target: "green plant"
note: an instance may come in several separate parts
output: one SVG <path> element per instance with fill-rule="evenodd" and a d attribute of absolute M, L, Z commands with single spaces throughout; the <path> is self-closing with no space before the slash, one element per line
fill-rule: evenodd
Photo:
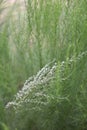
<path fill-rule="evenodd" d="M 86 47 L 87 41 L 87 19 L 86 11 L 87 9 L 87 2 L 83 0 L 72 1 L 48 0 L 49 1 L 42 0 L 38 1 L 34 0 L 27 0 L 26 3 L 26 11 L 21 16 L 20 11 L 17 18 L 11 16 L 11 11 L 14 9 L 12 8 L 7 17 L 6 21 L 0 29 L 0 90 L 0 101 L 1 99 L 0 108 L 0 121 L 5 123 L 7 118 L 9 126 L 13 129 L 25 130 L 29 129 L 31 130 L 35 129 L 42 130 L 73 130 L 71 129 L 79 130 L 83 130 L 87 128 L 86 122 L 87 114 L 86 110 L 87 108 L 86 97 L 87 83 L 86 85 L 87 80 L 86 79 L 87 72 L 86 65 L 87 67 L 86 57 L 87 45 Z M 55 58 L 57 63 L 56 66 L 56 70 L 54 78 L 52 77 L 48 82 L 49 76 L 47 76 L 48 72 L 46 73 L 42 72 L 39 74 L 46 74 L 46 76 L 44 84 L 38 84 L 34 79 L 38 76 L 37 75 L 31 78 L 28 85 L 31 87 L 31 84 L 34 83 L 37 87 L 33 89 L 28 97 L 24 96 L 20 99 L 21 92 L 18 92 L 19 96 L 16 101 L 16 106 L 12 105 L 9 109 L 6 116 L 5 113 L 4 107 L 7 102 L 12 99 L 17 90 L 21 89 L 25 80 L 32 75 L 34 75 L 46 64 L 53 60 Z M 56 65 L 52 64 L 47 66 L 49 71 Z M 43 75 L 39 81 L 39 83 L 44 80 L 44 76 Z M 29 103 L 25 103 L 25 101 L 30 98 Z M 34 108 L 31 111 L 27 108 Z M 16 114 L 15 112 L 13 108 L 16 108 Z M 11 116 L 9 116 L 9 111 L 11 112 Z M 24 98 L 23 102 L 19 102 Z M 1 4 L 0 5 L 0 9 L 2 9 Z M 19 120 L 19 124 L 17 123 Z"/>
<path fill-rule="evenodd" d="M 22 90 L 17 93 L 14 100 L 13 101 L 8 103 L 6 107 L 8 112 L 11 112 L 14 124 L 13 125 L 11 129 L 15 128 L 15 124 L 18 129 L 29 129 L 33 130 L 34 127 L 38 130 L 40 129 L 45 130 L 45 129 L 50 130 L 50 129 L 54 130 L 63 129 L 67 130 L 68 129 L 73 129 L 73 128 L 77 130 L 82 129 L 87 126 L 84 125 L 84 124 L 86 120 L 86 111 L 85 111 L 84 112 L 82 108 L 85 102 L 86 97 L 85 92 L 84 94 L 86 88 L 84 88 L 81 86 L 83 83 L 83 79 L 80 78 L 84 76 L 78 77 L 81 79 L 75 80 L 75 74 L 80 72 L 79 71 L 78 67 L 79 69 L 80 66 L 79 62 L 82 63 L 87 55 L 87 51 L 80 54 L 76 57 L 72 57 L 72 58 L 57 64 L 58 63 L 53 62 L 49 64 L 48 64 L 39 71 L 36 76 L 31 77 L 27 80 L 26 81 Z M 20 120 L 17 127 L 16 121 Z M 80 112 L 75 115 L 75 111 Z M 84 109 L 85 110 L 87 106 L 85 104 Z M 23 120 L 24 122 L 22 126 L 22 124 Z"/>

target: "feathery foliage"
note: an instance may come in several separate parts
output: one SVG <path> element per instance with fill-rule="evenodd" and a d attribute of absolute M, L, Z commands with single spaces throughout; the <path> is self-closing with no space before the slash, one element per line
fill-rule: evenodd
<path fill-rule="evenodd" d="M 87 28 L 87 4 L 86 0 L 51 0 L 26 0 L 25 3 L 25 7 L 23 11 L 19 10 L 16 11 L 17 7 L 18 7 L 16 3 L 8 12 L 8 13 L 3 21 L 0 17 L 0 122 L 6 126 L 1 129 L 8 129 L 8 125 L 11 130 L 59 130 L 83 130 L 87 129 L 87 100 L 87 92 L 87 60 Z M 0 1 L 0 15 L 2 16 L 4 10 L 3 5 L 6 1 Z M 11 102 L 7 105 L 9 109 L 4 109 L 7 103 L 7 102 Z M 56 65 L 54 61 L 50 64 L 47 64 L 56 59 Z M 16 14 L 13 15 L 14 10 Z M 28 79 L 26 82 L 24 80 Z M 14 98 L 14 94 L 16 95 Z M 24 82 L 26 83 L 23 85 Z"/>

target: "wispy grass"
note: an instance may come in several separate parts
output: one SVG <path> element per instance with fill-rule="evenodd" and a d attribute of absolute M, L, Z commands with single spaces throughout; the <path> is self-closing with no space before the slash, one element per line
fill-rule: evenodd
<path fill-rule="evenodd" d="M 25 101 L 30 98 L 29 103 L 22 105 L 24 107 L 20 109 L 24 111 L 23 113 L 18 112 L 14 118 L 14 111 L 12 114 L 12 118 L 7 117 L 9 121 L 10 126 L 15 129 L 18 127 L 18 130 L 23 130 L 27 129 L 34 130 L 32 129 L 43 130 L 75 130 L 83 130 L 87 128 L 86 123 L 87 114 L 86 110 L 87 108 L 86 97 L 86 74 L 87 76 L 86 65 L 87 65 L 85 52 L 87 51 L 87 46 L 86 48 L 87 40 L 87 21 L 87 16 L 86 12 L 87 6 L 87 2 L 83 0 L 72 1 L 48 0 L 49 1 L 41 0 L 37 0 L 30 1 L 32 0 L 28 0 L 24 3 L 26 3 L 26 9 L 24 13 L 18 12 L 16 18 L 11 15 L 13 8 L 15 11 L 15 5 L 11 10 L 8 15 L 6 21 L 0 29 L 0 95 L 0 99 L 2 102 L 2 109 L 0 109 L 1 121 L 5 123 L 4 113 L 3 109 L 5 104 L 12 99 L 13 95 L 22 87 L 26 79 L 31 76 L 36 74 L 44 65 L 50 62 L 54 59 L 56 59 L 57 65 L 57 69 L 55 73 L 55 80 L 50 80 L 50 82 L 45 84 L 46 85 L 37 84 L 37 88 L 39 88 L 39 90 L 34 89 L 28 97 L 27 96 Z M 27 109 L 31 107 L 31 108 L 35 110 L 29 111 L 25 111 L 25 105 Z M 46 105 L 42 104 L 47 100 L 48 104 Z M 42 103 L 41 105 L 37 103 L 40 101 Z M 46 81 L 50 78 L 46 77 Z M 40 107 L 41 111 L 38 111 Z M 18 99 L 17 103 L 20 101 Z M 20 123 L 15 123 L 18 121 Z M 0 8 L 1 10 L 1 3 Z M 43 74 L 43 72 L 40 73 Z"/>
<path fill-rule="evenodd" d="M 79 124 L 81 123 L 83 124 L 85 123 L 86 115 L 86 111 L 83 111 L 83 105 L 85 101 L 86 95 L 84 95 L 85 89 L 82 84 L 83 83 L 83 79 L 81 79 L 83 75 L 79 77 L 80 81 L 79 80 L 77 81 L 75 80 L 75 76 L 78 71 L 79 74 L 78 68 L 80 67 L 79 63 L 82 63 L 87 55 L 87 51 L 80 54 L 76 57 L 72 57 L 72 58 L 57 64 L 58 63 L 53 62 L 49 64 L 48 64 L 39 71 L 36 76 L 31 77 L 27 80 L 26 81 L 22 90 L 17 93 L 13 101 L 8 103 L 6 107 L 7 108 L 10 115 L 14 113 L 13 120 L 14 124 L 12 124 L 12 129 L 14 127 L 17 120 L 17 119 L 21 121 L 20 122 L 17 127 L 20 129 L 26 129 L 30 128 L 33 129 L 33 124 L 31 127 L 32 122 L 34 122 L 37 127 L 37 129 L 41 129 L 45 130 L 46 128 L 47 130 L 54 129 L 52 130 L 59 129 L 63 129 L 63 126 L 65 130 L 66 130 L 70 128 L 78 129 L 78 130 L 83 128 L 84 126 Z M 30 122 L 31 123 L 26 126 L 22 125 L 22 116 L 24 116 L 25 124 Z M 76 115 L 74 115 L 75 110 L 76 111 L 80 112 Z M 86 106 L 84 106 L 84 110 L 86 110 Z M 83 120 L 82 122 L 82 118 L 84 118 Z M 82 114 L 81 115 L 81 116 L 78 115 Z M 84 116 L 85 113 L 85 118 Z M 26 116 L 29 115 L 31 116 Z"/>

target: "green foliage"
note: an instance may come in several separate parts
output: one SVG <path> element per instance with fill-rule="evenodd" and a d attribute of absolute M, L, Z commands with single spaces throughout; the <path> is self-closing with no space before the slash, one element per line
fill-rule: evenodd
<path fill-rule="evenodd" d="M 7 124 L 1 123 L 0 124 L 0 130 L 9 130 L 9 128 L 5 125 Z"/>
<path fill-rule="evenodd" d="M 7 20 L 0 29 L 0 122 L 5 122 L 0 124 L 1 129 L 7 130 L 9 125 L 11 129 L 26 130 L 74 130 L 83 130 L 87 129 L 87 93 L 87 77 L 87 51 L 87 28 L 87 4 L 86 0 L 76 0 L 71 1 L 65 0 L 66 1 L 54 0 L 42 0 L 38 1 L 34 0 L 26 0 L 26 11 L 22 14 L 18 13 L 18 16 L 15 20 L 15 17 L 11 16 L 12 8 L 8 15 Z M 21 91 L 18 92 L 19 96 L 18 98 L 14 98 L 12 103 L 16 103 L 16 105 L 12 104 L 12 105 L 8 110 L 4 109 L 8 101 L 12 100 L 14 94 L 22 87 L 24 88 L 26 85 L 22 83 L 32 75 L 35 75 L 29 79 L 28 88 L 30 87 L 29 91 L 27 91 L 27 97 L 25 92 L 23 93 L 23 97 L 21 97 Z M 54 75 L 48 75 L 50 71 L 55 65 L 53 63 L 48 66 L 46 71 L 38 71 L 46 64 L 55 59 L 56 59 L 56 70 L 52 73 L 50 73 Z M 0 1 L 0 13 L 3 13 L 2 7 L 2 1 Z M 38 74 L 40 79 L 37 78 Z M 41 83 L 44 81 L 44 84 Z"/>
<path fill-rule="evenodd" d="M 13 101 L 8 103 L 6 107 L 10 113 L 10 115 L 14 113 L 13 117 L 12 117 L 11 121 L 12 123 L 12 119 L 14 123 L 13 125 L 11 122 L 11 129 L 15 128 L 15 124 L 18 129 L 26 130 L 24 129 L 29 129 L 33 130 L 34 128 L 38 130 L 40 129 L 45 130 L 45 129 L 50 130 L 62 130 L 73 129 L 77 130 L 81 129 L 81 130 L 87 127 L 85 123 L 87 116 L 85 115 L 87 115 L 86 111 L 87 107 L 84 103 L 86 103 L 86 95 L 84 95 L 84 92 L 86 92 L 86 88 L 82 86 L 83 82 L 83 75 L 80 74 L 79 69 L 83 66 L 83 62 L 87 56 L 87 52 L 83 52 L 76 57 L 72 57 L 72 58 L 57 64 L 53 64 L 53 63 L 47 65 L 38 72 L 36 76 L 29 78 L 25 83 L 23 89 L 16 94 L 14 99 Z M 77 79 L 75 80 L 76 76 L 75 78 L 76 73 L 78 73 L 78 81 Z M 19 121 L 18 125 L 17 126 L 16 122 Z M 84 73 L 84 66 L 82 70 Z M 84 85 L 86 86 L 86 82 Z"/>

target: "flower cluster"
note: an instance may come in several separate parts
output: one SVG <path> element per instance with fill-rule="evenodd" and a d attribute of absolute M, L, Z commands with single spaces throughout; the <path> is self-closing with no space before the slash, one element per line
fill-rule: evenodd
<path fill-rule="evenodd" d="M 15 97 L 14 101 L 10 102 L 8 102 L 8 105 L 7 103 L 6 108 L 9 108 L 13 106 L 13 107 L 16 111 L 25 104 L 25 105 L 28 104 L 29 104 L 29 107 L 32 103 L 32 106 L 36 107 L 38 105 L 46 105 L 47 103 L 47 101 L 49 97 L 44 91 L 44 89 L 47 85 L 49 82 L 49 81 L 54 79 L 54 74 L 57 67 L 57 63 L 54 61 L 52 61 L 52 62 L 43 67 L 37 74 L 31 77 L 25 82 L 23 87 L 22 90 L 19 91 L 15 96 Z"/>
<path fill-rule="evenodd" d="M 72 69 L 72 65 L 73 63 L 78 61 L 83 58 L 83 57 L 87 55 L 87 51 L 85 52 L 83 52 L 76 57 L 72 57 L 70 60 L 69 58 L 65 61 L 63 61 L 59 64 L 58 64 L 54 61 L 53 61 L 46 65 L 35 75 L 31 77 L 25 82 L 23 87 L 22 90 L 19 91 L 15 96 L 14 100 L 12 102 L 8 102 L 8 105 L 7 103 L 6 108 L 8 108 L 13 107 L 13 108 L 16 112 L 21 110 L 21 108 L 26 106 L 25 110 L 26 109 L 28 109 L 28 111 L 32 109 L 33 111 L 33 109 L 37 109 L 39 110 L 42 106 L 46 106 L 48 103 L 49 99 L 53 98 L 53 96 L 48 96 L 50 95 L 46 92 L 49 86 L 50 81 L 54 80 L 54 79 L 58 78 L 57 75 L 60 75 L 61 78 L 59 79 L 62 81 L 67 79 L 73 74 L 71 73 L 70 72 Z M 70 67 L 70 68 L 69 74 L 64 75 L 65 70 L 67 65 L 71 66 Z M 59 74 L 55 75 L 55 73 L 56 69 L 60 69 L 58 70 Z M 28 108 L 27 106 L 28 104 Z"/>

